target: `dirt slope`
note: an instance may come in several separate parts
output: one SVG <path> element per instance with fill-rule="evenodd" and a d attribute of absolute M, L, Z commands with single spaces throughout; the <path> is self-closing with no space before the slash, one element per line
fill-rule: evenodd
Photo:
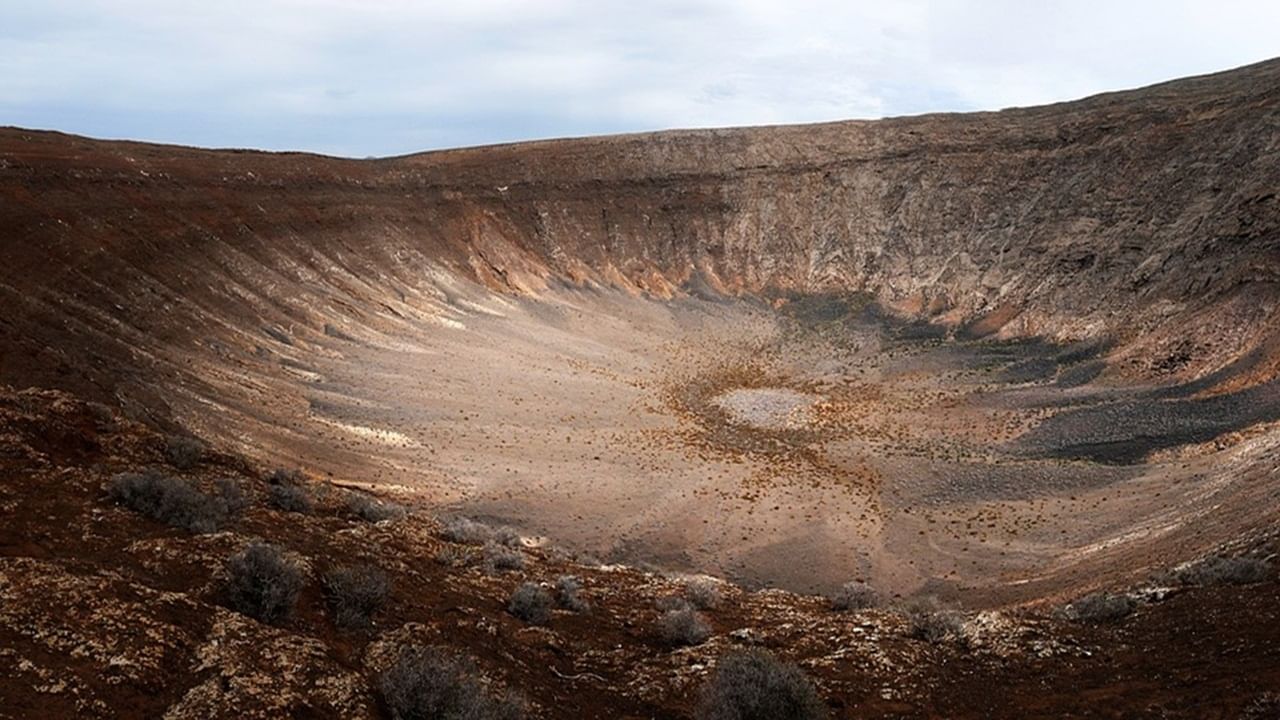
<path fill-rule="evenodd" d="M 1124 621 L 1084 625 L 1056 619 L 1040 609 L 969 614 L 957 637 L 937 644 L 911 638 L 904 617 L 887 610 L 833 613 L 822 600 L 776 590 L 750 593 L 724 585 L 722 603 L 705 613 L 714 635 L 703 645 L 672 649 L 657 632 L 658 600 L 681 593 L 680 581 L 628 569 L 586 566 L 544 549 L 524 548 L 525 568 L 491 574 L 442 561 L 442 549 L 465 555 L 481 549 L 443 541 L 437 524 L 420 514 L 371 525 L 344 510 L 343 490 L 313 484 L 322 499 L 310 516 L 281 511 L 268 503 L 269 482 L 238 457 L 215 453 L 180 475 L 207 489 L 218 478 L 235 478 L 249 501 L 240 517 L 213 534 L 192 534 L 140 516 L 111 501 L 106 490 L 115 472 L 165 466 L 164 439 L 141 425 L 60 392 L 0 390 L 0 535 L 0 718 L 386 718 L 376 682 L 400 643 L 440 644 L 473 655 L 489 679 L 520 689 L 538 718 L 687 718 L 718 658 L 730 650 L 760 646 L 801 665 L 816 682 L 835 718 L 1123 718 L 1232 719 L 1280 684 L 1280 578 L 1242 587 L 1159 587 Z M 272 626 L 227 608 L 225 560 L 255 538 L 283 546 L 305 569 L 306 584 L 293 616 Z M 334 628 L 320 580 L 333 567 L 371 562 L 385 569 L 393 582 L 389 601 L 366 630 Z M 526 624 L 505 611 L 507 596 L 523 581 L 552 583 L 566 571 L 581 576 L 589 613 L 555 610 L 545 627 Z M 1242 548 L 1265 538 L 1241 538 Z"/>

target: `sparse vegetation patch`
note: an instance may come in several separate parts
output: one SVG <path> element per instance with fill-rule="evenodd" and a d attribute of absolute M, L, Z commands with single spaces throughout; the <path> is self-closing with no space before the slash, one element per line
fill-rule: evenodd
<path fill-rule="evenodd" d="M 209 495 L 202 492 L 190 481 L 154 471 L 139 473 L 121 473 L 112 479 L 108 488 L 109 496 L 118 503 L 152 519 L 196 533 L 215 532 L 226 523 L 231 515 L 243 506 L 243 495 L 238 493 L 238 486 L 220 485 L 221 494 Z"/>
<path fill-rule="evenodd" d="M 1261 558 L 1245 556 L 1235 557 L 1213 556 L 1176 569 L 1173 574 L 1175 580 L 1184 585 L 1207 586 L 1229 584 L 1252 584 L 1265 580 L 1270 572 L 1270 565 Z"/>

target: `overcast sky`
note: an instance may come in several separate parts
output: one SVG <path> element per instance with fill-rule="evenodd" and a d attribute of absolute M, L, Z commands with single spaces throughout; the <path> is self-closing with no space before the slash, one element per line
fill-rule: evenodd
<path fill-rule="evenodd" d="M 602 0 L 204 0 L 0 0 L 0 124 L 184 144 L 310 150 L 354 157 L 526 139 L 670 128 L 802 122 L 1039 104 L 1228 68 L 1280 55 L 1280 1 L 983 0 L 636 0 L 625 2 Z"/>

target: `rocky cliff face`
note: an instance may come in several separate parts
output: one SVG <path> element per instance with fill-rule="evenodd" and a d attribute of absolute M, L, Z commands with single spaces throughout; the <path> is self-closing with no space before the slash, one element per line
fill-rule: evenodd
<path fill-rule="evenodd" d="M 1109 335 L 1130 339 L 1178 319 L 1191 323 L 1205 307 L 1243 301 L 1270 326 L 1280 231 L 1280 61 L 1043 108 L 792 127 L 678 132 L 498 146 L 373 161 L 349 161 L 305 155 L 197 150 L 95 141 L 16 129 L 0 131 L 0 212 L 7 262 L 0 272 L 6 306 L 4 378 L 51 371 L 99 385 L 116 383 L 69 349 L 92 338 L 99 353 L 147 344 L 130 331 L 165 342 L 249 315 L 271 324 L 307 323 L 319 331 L 324 316 L 426 286 L 441 269 L 479 280 L 502 292 L 536 293 L 552 283 L 594 283 L 667 296 L 698 288 L 733 293 L 866 291 L 893 307 L 955 325 L 978 322 L 978 329 L 1066 337 Z M 1261 341 L 1255 331 L 1244 341 L 1200 320 L 1196 327 L 1218 364 Z"/>

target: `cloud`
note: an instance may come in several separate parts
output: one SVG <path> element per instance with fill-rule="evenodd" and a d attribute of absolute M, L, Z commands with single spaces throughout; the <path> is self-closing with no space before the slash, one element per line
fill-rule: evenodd
<path fill-rule="evenodd" d="M 86 134 L 199 144 L 313 150 L 358 156 L 541 137 L 667 128 L 813 121 L 936 111 L 959 111 L 1041 103 L 1226 68 L 1266 58 L 1275 51 L 1272 28 L 1280 27 L 1280 5 L 1267 2 L 1115 2 L 1031 3 L 1008 0 L 901 0 L 893 3 L 820 0 L 655 0 L 645 3 L 573 0 L 469 0 L 463 4 L 403 0 L 224 0 L 215 4 L 158 0 L 45 0 L 0 8 L 0 123 L 53 128 Z"/>

